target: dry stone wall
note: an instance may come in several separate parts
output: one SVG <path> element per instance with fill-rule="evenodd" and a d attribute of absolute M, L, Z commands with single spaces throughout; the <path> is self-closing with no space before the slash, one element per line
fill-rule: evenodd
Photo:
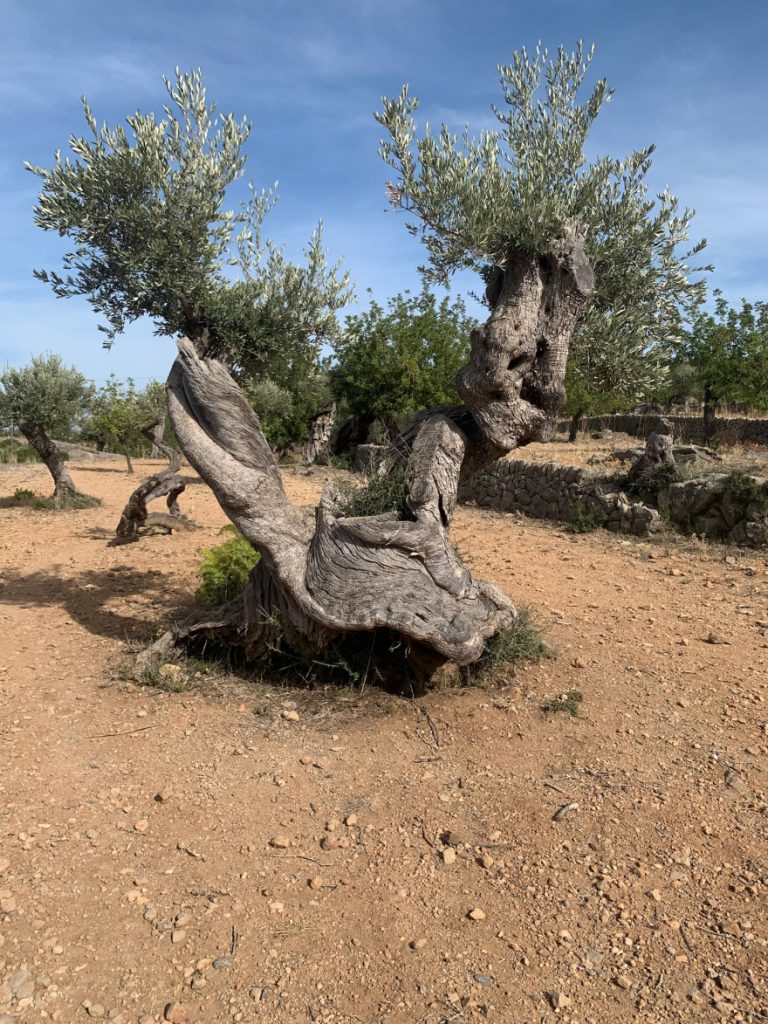
<path fill-rule="evenodd" d="M 706 440 L 703 419 L 699 417 L 677 416 L 663 414 L 674 426 L 674 437 L 679 442 L 702 445 L 713 442 L 724 444 L 751 444 L 768 445 L 768 419 L 732 418 L 718 418 L 714 420 L 712 437 Z M 644 438 L 650 433 L 659 418 L 659 414 L 643 415 L 608 415 L 585 418 L 583 425 L 585 430 L 610 430 Z M 559 420 L 558 433 L 568 432 L 570 426 L 570 420 Z"/>
<path fill-rule="evenodd" d="M 459 501 L 474 501 L 480 506 L 506 512 L 522 512 L 530 517 L 591 526 L 604 526 L 611 531 L 646 536 L 660 528 L 660 519 L 657 511 L 642 504 L 629 501 L 624 494 L 611 489 L 608 483 L 583 479 L 583 469 L 576 467 L 502 459 L 482 470 L 460 487 Z"/>

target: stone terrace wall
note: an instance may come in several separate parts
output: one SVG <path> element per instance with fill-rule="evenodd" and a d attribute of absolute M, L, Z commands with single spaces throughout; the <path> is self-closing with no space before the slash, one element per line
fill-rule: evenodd
<path fill-rule="evenodd" d="M 768 419 L 732 418 L 715 418 L 711 441 L 727 444 L 737 444 L 742 443 L 768 445 Z M 584 418 L 584 430 L 610 430 L 645 439 L 659 419 L 659 414 L 642 415 L 609 415 Z M 702 417 L 677 416 L 661 414 L 674 425 L 674 436 L 676 440 L 684 443 L 704 445 L 708 443 L 705 437 Z M 558 433 L 568 432 L 570 420 L 559 420 Z"/>
<path fill-rule="evenodd" d="M 567 521 L 573 518 L 574 511 L 581 499 L 581 484 L 583 472 L 581 468 L 503 459 L 490 465 L 476 474 L 459 489 L 459 501 L 475 500 L 478 505 L 506 512 L 522 512 L 535 518 Z"/>
<path fill-rule="evenodd" d="M 646 537 L 660 528 L 660 519 L 657 511 L 638 502 L 629 501 L 623 493 L 611 489 L 607 482 L 583 480 L 583 469 L 575 467 L 502 459 L 485 468 L 460 487 L 458 496 L 460 501 L 474 500 L 479 506 L 506 512 L 521 512 L 531 517 L 569 523 L 580 520 L 603 526 L 610 531 Z"/>

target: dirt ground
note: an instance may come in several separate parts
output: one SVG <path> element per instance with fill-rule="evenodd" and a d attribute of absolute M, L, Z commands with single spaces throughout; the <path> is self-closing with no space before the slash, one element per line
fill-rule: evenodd
<path fill-rule="evenodd" d="M 768 562 L 764 555 L 668 538 L 642 541 L 601 533 L 573 536 L 551 525 L 467 508 L 458 512 L 453 534 L 472 569 L 533 608 L 557 656 L 519 670 L 505 685 L 433 694 L 417 702 L 376 693 L 283 691 L 237 677 L 193 674 L 183 693 L 143 687 L 124 679 L 132 648 L 189 606 L 201 547 L 216 543 L 225 519 L 205 485 L 190 483 L 182 506 L 202 527 L 195 533 L 150 537 L 128 547 L 107 547 L 132 482 L 119 464 L 74 464 L 77 486 L 104 499 L 102 508 L 61 514 L 0 507 L 0 1022 L 158 1021 L 407 1024 L 493 1020 L 502 1024 L 768 1020 L 768 852 Z M 50 493 L 46 469 L 30 465 L 0 468 L 0 498 L 23 486 Z M 323 484 L 323 472 L 306 478 L 288 471 L 285 482 L 292 499 L 311 505 Z M 584 694 L 579 717 L 542 712 L 542 703 L 574 688 Z"/>

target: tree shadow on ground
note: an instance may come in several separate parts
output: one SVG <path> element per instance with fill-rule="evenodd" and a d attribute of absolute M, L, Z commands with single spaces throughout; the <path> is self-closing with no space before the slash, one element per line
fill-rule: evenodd
<path fill-rule="evenodd" d="M 173 593 L 169 596 L 169 580 L 161 570 L 138 570 L 130 569 L 88 570 L 66 577 L 53 570 L 42 570 L 26 574 L 19 570 L 6 571 L 0 584 L 0 603 L 30 608 L 61 607 L 88 632 L 111 639 L 145 641 L 153 639 L 159 628 L 170 620 L 183 618 L 194 607 L 193 596 Z"/>

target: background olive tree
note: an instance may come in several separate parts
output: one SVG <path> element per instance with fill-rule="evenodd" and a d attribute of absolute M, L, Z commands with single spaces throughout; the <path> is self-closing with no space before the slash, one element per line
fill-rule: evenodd
<path fill-rule="evenodd" d="M 336 361 L 331 372 L 331 385 L 334 394 L 347 412 L 370 423 L 378 419 L 392 432 L 403 418 L 428 407 L 459 401 L 456 380 L 458 370 L 468 361 L 470 332 L 477 323 L 467 315 L 464 301 L 444 296 L 440 300 L 426 284 L 418 294 L 397 294 L 383 306 L 372 299 L 366 311 L 347 317 L 344 334 L 335 344 Z"/>
<path fill-rule="evenodd" d="M 27 365 L 17 368 L 7 367 L 0 375 L 0 424 L 15 423 L 48 468 L 54 481 L 54 504 L 58 509 L 88 503 L 86 496 L 79 494 L 69 473 L 62 453 L 56 446 L 54 439 L 69 433 L 73 421 L 80 418 L 90 405 L 93 393 L 91 387 L 82 374 L 73 367 L 67 366 L 59 355 L 50 354 L 34 357 Z"/>
<path fill-rule="evenodd" d="M 743 298 L 740 307 L 731 307 L 716 289 L 714 311 L 709 311 L 699 304 L 691 310 L 688 326 L 676 343 L 672 366 L 673 380 L 677 385 L 677 394 L 670 397 L 694 395 L 702 400 L 706 435 L 712 435 L 717 402 L 721 401 L 742 403 L 760 410 L 768 410 L 768 303 L 760 301 L 752 303 Z"/>

